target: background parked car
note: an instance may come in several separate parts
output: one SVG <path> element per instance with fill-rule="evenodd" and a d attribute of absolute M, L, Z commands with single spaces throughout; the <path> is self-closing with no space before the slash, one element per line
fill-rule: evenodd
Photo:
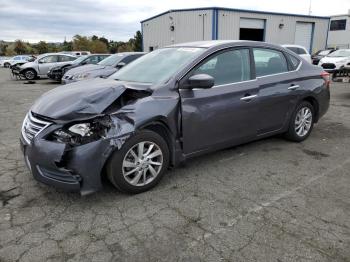
<path fill-rule="evenodd" d="M 312 63 L 311 56 L 310 54 L 305 47 L 298 45 L 293 45 L 287 44 L 282 46 L 292 51 L 297 54 L 301 57 L 305 59 L 307 62 Z"/>
<path fill-rule="evenodd" d="M 65 84 L 82 80 L 100 77 L 107 77 L 111 75 L 117 71 L 122 67 L 140 57 L 146 53 L 140 52 L 124 52 L 112 55 L 95 65 L 86 65 L 71 69 L 63 76 L 62 80 Z"/>
<path fill-rule="evenodd" d="M 74 55 L 75 56 L 80 56 L 89 55 L 92 53 L 88 51 L 63 51 L 59 53 Z"/>
<path fill-rule="evenodd" d="M 7 59 L 1 61 L 1 65 L 6 68 L 10 68 L 8 67 L 19 64 L 23 64 L 29 62 L 32 58 L 33 60 L 33 56 L 29 55 L 20 55 Z"/>
<path fill-rule="evenodd" d="M 13 69 L 12 71 L 15 75 L 19 75 L 23 76 L 28 80 L 32 80 L 38 77 L 47 77 L 47 74 L 50 69 L 55 66 L 60 65 L 70 64 L 72 61 L 77 59 L 77 57 L 70 55 L 59 53 L 49 53 L 43 54 L 38 56 L 38 57 L 35 61 L 26 63 L 20 66 Z"/>
<path fill-rule="evenodd" d="M 350 49 L 340 49 L 331 53 L 323 58 L 319 61 L 319 66 L 323 67 L 324 70 L 328 72 L 333 72 L 344 68 L 350 61 Z"/>
<path fill-rule="evenodd" d="M 325 50 L 320 50 L 316 52 L 316 53 L 311 56 L 312 62 L 314 65 L 318 65 L 319 61 L 324 57 L 337 50 L 335 49 L 327 49 Z"/>
<path fill-rule="evenodd" d="M 62 78 L 65 73 L 69 70 L 83 65 L 92 64 L 96 64 L 100 62 L 106 58 L 110 56 L 110 54 L 93 54 L 91 55 L 81 56 L 69 64 L 55 66 L 50 69 L 48 73 L 48 77 L 53 80 L 57 81 L 61 81 Z"/>

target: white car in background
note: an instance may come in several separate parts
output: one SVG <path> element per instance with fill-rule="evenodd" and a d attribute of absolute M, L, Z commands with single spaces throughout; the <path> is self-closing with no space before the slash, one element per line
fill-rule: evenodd
<path fill-rule="evenodd" d="M 339 49 L 326 56 L 320 60 L 318 65 L 322 67 L 325 71 L 329 72 L 333 72 L 342 69 L 346 67 L 347 68 L 349 67 L 350 59 L 350 49 Z"/>
<path fill-rule="evenodd" d="M 49 53 L 45 54 L 39 55 L 35 61 L 26 63 L 12 70 L 13 74 L 23 76 L 28 80 L 33 80 L 39 77 L 47 77 L 48 72 L 52 67 L 57 66 L 62 66 L 66 64 L 70 64 L 72 60 L 73 62 L 78 57 L 70 55 L 61 53 Z"/>
<path fill-rule="evenodd" d="M 32 56 L 28 55 L 20 55 L 16 56 L 6 59 L 0 61 L 0 66 L 7 68 L 8 68 L 13 65 L 18 64 L 23 64 L 29 61 L 33 58 Z"/>
<path fill-rule="evenodd" d="M 286 44 L 281 46 L 288 49 L 292 51 L 297 54 L 311 64 L 312 64 L 312 61 L 310 53 L 309 53 L 305 47 L 298 45 Z"/>

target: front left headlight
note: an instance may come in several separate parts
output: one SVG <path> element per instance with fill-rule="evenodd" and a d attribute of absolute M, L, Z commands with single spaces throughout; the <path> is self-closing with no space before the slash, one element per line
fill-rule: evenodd
<path fill-rule="evenodd" d="M 106 116 L 106 117 L 99 118 L 89 121 L 91 122 L 79 123 L 75 124 L 66 126 L 62 128 L 56 130 L 49 136 L 49 140 L 69 144 L 73 146 L 78 145 L 89 143 L 97 140 L 106 137 L 108 131 L 112 125 L 110 118 Z"/>

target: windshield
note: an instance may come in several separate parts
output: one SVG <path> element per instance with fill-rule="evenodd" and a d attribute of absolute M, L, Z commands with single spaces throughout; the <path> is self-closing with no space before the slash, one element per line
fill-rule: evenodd
<path fill-rule="evenodd" d="M 193 59 L 205 51 L 205 49 L 201 48 L 182 48 L 179 47 L 175 48 L 170 48 L 158 49 L 136 60 L 127 66 L 123 68 L 114 74 L 109 77 L 118 80 L 134 82 L 149 83 L 160 83 L 165 81 L 169 79 L 175 72 L 179 71 L 182 67 L 188 63 Z"/>
<path fill-rule="evenodd" d="M 325 51 L 321 51 L 317 54 L 323 56 L 324 56 L 328 55 L 331 51 L 332 50 L 323 50 Z"/>
<path fill-rule="evenodd" d="M 108 66 L 114 66 L 118 64 L 126 55 L 124 54 L 115 54 L 110 56 L 105 59 L 104 59 L 98 63 L 99 65 Z"/>
<path fill-rule="evenodd" d="M 78 64 L 85 60 L 88 56 L 82 56 L 78 58 L 73 61 L 72 64 Z"/>
<path fill-rule="evenodd" d="M 350 57 L 350 50 L 347 50 L 343 49 L 345 50 L 338 50 L 328 55 L 330 57 Z"/>

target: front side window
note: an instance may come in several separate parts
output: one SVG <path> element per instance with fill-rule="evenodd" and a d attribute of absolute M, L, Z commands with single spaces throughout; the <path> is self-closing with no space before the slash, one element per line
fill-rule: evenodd
<path fill-rule="evenodd" d="M 39 60 L 40 63 L 54 63 L 58 62 L 58 56 L 54 55 L 50 56 L 47 56 Z"/>
<path fill-rule="evenodd" d="M 213 56 L 207 59 L 196 68 L 194 70 L 190 75 L 203 74 L 208 74 L 214 78 L 214 85 L 220 85 L 239 82 L 250 80 L 250 68 L 249 49 L 239 49 L 237 50 L 232 50 L 220 53 Z"/>
<path fill-rule="evenodd" d="M 346 19 L 341 19 L 339 20 L 332 20 L 330 24 L 330 31 L 345 30 L 346 28 Z"/>
<path fill-rule="evenodd" d="M 158 84 L 156 83 L 163 83 L 169 80 L 173 75 L 181 70 L 185 66 L 205 51 L 207 49 L 201 48 L 174 47 L 170 48 L 166 48 L 158 49 L 139 58 L 127 66 L 122 68 L 114 74 L 109 77 L 111 78 L 124 81 Z M 100 64 L 109 59 L 107 58 L 98 64 Z"/>
<path fill-rule="evenodd" d="M 256 75 L 257 77 L 262 76 L 269 75 L 286 72 L 288 71 L 288 67 L 286 59 L 283 54 L 282 52 L 276 50 L 259 48 L 254 48 L 253 51 L 255 63 Z"/>

